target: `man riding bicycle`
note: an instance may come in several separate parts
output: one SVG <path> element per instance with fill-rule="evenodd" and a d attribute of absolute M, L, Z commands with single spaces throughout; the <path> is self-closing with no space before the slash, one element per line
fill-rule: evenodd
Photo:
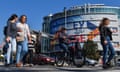
<path fill-rule="evenodd" d="M 63 26 L 62 28 L 61 26 L 59 35 L 58 40 L 59 38 L 59 44 L 60 48 L 64 50 L 64 52 L 68 52 L 66 53 L 70 52 L 68 50 L 68 37 L 67 39 L 68 36 L 66 32 L 66 30 Z"/>

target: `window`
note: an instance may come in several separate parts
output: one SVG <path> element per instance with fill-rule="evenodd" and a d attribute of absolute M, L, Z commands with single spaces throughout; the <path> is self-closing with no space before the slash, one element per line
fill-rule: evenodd
<path fill-rule="evenodd" d="M 90 8 L 90 12 L 93 13 L 95 12 L 95 9 L 94 8 Z"/>
<path fill-rule="evenodd" d="M 68 23 L 67 25 L 67 29 L 73 29 L 73 23 Z"/>
<path fill-rule="evenodd" d="M 79 14 L 79 10 L 73 10 L 73 14 Z"/>
<path fill-rule="evenodd" d="M 56 24 L 61 24 L 65 23 L 65 18 L 61 18 L 63 19 L 60 19 L 56 21 L 58 23 Z"/>

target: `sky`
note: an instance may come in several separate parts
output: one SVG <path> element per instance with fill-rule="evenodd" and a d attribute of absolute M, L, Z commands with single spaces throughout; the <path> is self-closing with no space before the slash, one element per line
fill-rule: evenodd
<path fill-rule="evenodd" d="M 41 30 L 42 28 L 43 17 L 48 15 L 51 14 L 52 14 L 62 11 L 64 7 L 68 8 L 72 6 L 79 5 L 84 5 L 86 3 L 96 4 L 100 3 L 98 4 L 103 4 L 111 6 L 120 6 L 120 0 L 0 0 L 0 37 L 1 35 L 0 39 L 0 43 L 2 41 L 4 36 L 3 33 L 3 29 L 6 24 L 7 19 L 12 15 L 10 14 L 17 14 L 19 16 L 23 14 L 27 15 L 27 19 L 28 19 L 27 23 L 28 23 L 31 29 L 36 30 Z"/>

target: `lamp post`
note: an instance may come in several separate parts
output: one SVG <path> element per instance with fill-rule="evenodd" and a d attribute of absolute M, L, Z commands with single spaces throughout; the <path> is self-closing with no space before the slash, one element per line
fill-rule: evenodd
<path fill-rule="evenodd" d="M 67 12 L 66 7 L 64 7 L 64 11 L 65 17 L 65 28 L 67 28 Z"/>

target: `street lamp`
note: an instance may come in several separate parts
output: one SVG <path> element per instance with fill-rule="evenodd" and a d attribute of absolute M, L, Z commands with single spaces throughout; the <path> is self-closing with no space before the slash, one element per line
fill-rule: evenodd
<path fill-rule="evenodd" d="M 66 7 L 64 7 L 64 11 L 65 17 L 65 28 L 67 28 L 67 12 Z"/>

